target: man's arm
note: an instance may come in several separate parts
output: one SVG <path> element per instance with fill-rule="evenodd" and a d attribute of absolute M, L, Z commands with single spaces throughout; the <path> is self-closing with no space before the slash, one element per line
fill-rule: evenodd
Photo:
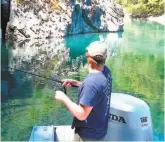
<path fill-rule="evenodd" d="M 56 91 L 55 99 L 56 99 L 64 103 L 69 110 L 73 115 L 74 116 L 79 120 L 81 120 L 81 121 L 86 119 L 90 113 L 93 107 L 89 106 L 82 105 L 78 105 L 70 100 L 64 93 L 60 91 Z"/>

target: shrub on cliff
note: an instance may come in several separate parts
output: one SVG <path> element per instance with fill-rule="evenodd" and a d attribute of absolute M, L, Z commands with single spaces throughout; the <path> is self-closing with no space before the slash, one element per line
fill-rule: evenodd
<path fill-rule="evenodd" d="M 134 15 L 145 16 L 145 17 L 153 15 L 152 16 L 162 15 L 164 12 L 164 0 L 116 0 L 116 2 L 122 5 L 127 9 L 130 14 Z"/>

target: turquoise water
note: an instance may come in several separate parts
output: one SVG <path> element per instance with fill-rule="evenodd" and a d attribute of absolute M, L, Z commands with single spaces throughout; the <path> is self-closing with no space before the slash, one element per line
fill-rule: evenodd
<path fill-rule="evenodd" d="M 43 40 L 43 45 L 37 45 L 42 41 L 27 41 L 23 43 L 17 43 L 11 44 L 7 43 L 7 50 L 4 45 L 2 48 L 2 64 L 4 64 L 31 72 L 51 78 L 61 79 L 66 78 L 74 78 L 80 80 L 87 74 L 86 62 L 84 55 L 86 47 L 92 42 L 101 39 L 105 40 L 109 46 L 108 51 L 108 57 L 106 63 L 107 66 L 111 69 L 113 78 L 113 92 L 120 92 L 130 94 L 140 98 L 147 102 L 150 107 L 153 122 L 154 136 L 154 140 L 164 140 L 164 102 L 163 98 L 164 84 L 163 85 L 164 77 L 164 57 L 163 53 L 164 41 L 163 37 L 164 31 L 164 26 L 154 23 L 136 21 L 133 21 L 125 23 L 124 33 L 109 33 L 95 34 L 77 35 L 68 37 L 63 40 L 59 39 L 59 45 L 57 48 L 54 43 L 57 39 L 51 39 Z M 72 115 L 67 110 L 64 105 L 54 100 L 54 91 L 58 89 L 63 90 L 60 84 L 55 82 L 22 72 L 14 70 L 10 70 L 10 77 L 8 77 L 10 81 L 10 90 L 5 89 L 5 85 L 4 84 L 7 79 L 7 77 L 2 78 L 3 82 L 2 85 L 2 115 L 1 119 L 2 125 L 1 133 L 3 141 L 24 140 L 28 140 L 33 126 L 36 125 L 70 125 L 72 121 Z M 67 94 L 72 100 L 76 101 L 77 95 L 77 88 L 72 88 L 67 90 Z M 50 50 L 52 46 L 54 50 Z"/>

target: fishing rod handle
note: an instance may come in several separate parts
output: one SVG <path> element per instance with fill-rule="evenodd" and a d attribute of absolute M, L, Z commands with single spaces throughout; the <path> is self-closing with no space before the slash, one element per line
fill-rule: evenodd
<path fill-rule="evenodd" d="M 71 84 L 71 87 L 79 88 L 77 87 L 80 87 L 73 84 Z"/>

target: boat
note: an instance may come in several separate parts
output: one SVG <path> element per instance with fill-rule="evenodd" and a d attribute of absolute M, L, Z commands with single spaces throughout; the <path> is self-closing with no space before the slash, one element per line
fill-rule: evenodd
<path fill-rule="evenodd" d="M 151 116 L 150 109 L 146 102 L 136 97 L 127 94 L 119 93 L 112 93 L 111 96 L 110 111 L 109 116 L 108 131 L 106 135 L 103 140 L 104 141 L 152 141 L 153 139 L 152 120 Z M 70 128 L 72 127 L 68 125 L 52 126 L 54 125 L 50 126 L 35 126 L 33 127 L 31 135 L 29 141 L 74 141 L 74 129 Z"/>

